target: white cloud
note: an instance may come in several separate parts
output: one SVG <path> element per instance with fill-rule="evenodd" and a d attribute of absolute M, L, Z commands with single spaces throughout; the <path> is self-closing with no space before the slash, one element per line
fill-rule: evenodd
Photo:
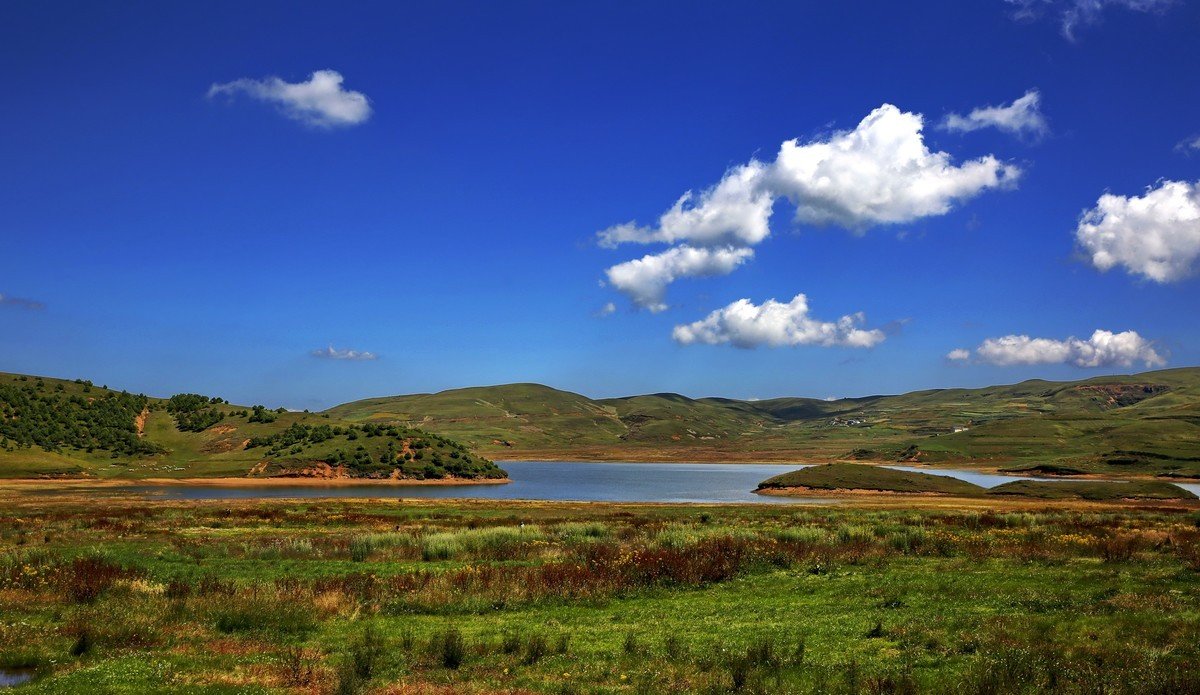
<path fill-rule="evenodd" d="M 873 225 L 909 223 L 922 218 L 947 214 L 957 202 L 973 197 L 988 189 L 1014 185 L 1021 170 L 990 155 L 955 166 L 949 153 L 929 151 L 923 140 L 923 117 L 886 104 L 872 111 L 854 130 L 834 134 L 830 139 L 801 145 L 798 140 L 785 141 L 767 175 L 770 188 L 795 204 L 797 221 L 817 225 L 837 225 L 859 233 Z"/>
<path fill-rule="evenodd" d="M 783 142 L 774 162 L 753 161 L 731 168 L 717 184 L 696 194 L 688 191 L 650 227 L 630 222 L 599 231 L 598 244 L 611 248 L 627 243 L 658 243 L 678 245 L 664 253 L 608 268 L 609 279 L 621 289 L 613 277 L 634 271 L 657 278 L 652 293 L 641 291 L 645 281 L 625 283 L 635 289 L 628 292 L 637 305 L 662 310 L 665 287 L 675 278 L 699 273 L 667 273 L 663 259 L 676 249 L 720 249 L 727 255 L 741 251 L 736 263 L 722 265 L 722 275 L 750 257 L 749 249 L 770 236 L 769 220 L 776 200 L 786 197 L 794 206 L 798 222 L 820 226 L 837 225 L 859 233 L 874 225 L 899 224 L 948 213 L 955 205 L 988 189 L 1013 186 L 1021 170 L 990 155 L 955 166 L 949 153 L 930 151 L 923 140 L 924 118 L 886 103 L 870 113 L 853 130 L 836 132 L 825 138 L 806 143 L 795 140 Z"/>
<path fill-rule="evenodd" d="M 954 132 L 968 132 L 991 127 L 1019 136 L 1023 135 L 1040 136 L 1048 133 L 1048 125 L 1040 110 L 1040 94 L 1038 90 L 1032 89 L 1010 104 L 1006 105 L 975 108 L 965 116 L 954 113 L 948 114 L 941 124 L 941 128 Z"/>
<path fill-rule="evenodd" d="M 261 79 L 243 78 L 226 83 L 213 84 L 207 94 L 211 98 L 221 94 L 233 95 L 242 94 L 277 105 L 285 116 L 309 125 L 320 127 L 350 126 L 365 122 L 372 113 L 367 97 L 360 92 L 343 89 L 343 75 L 334 70 L 319 70 L 312 73 L 307 82 L 291 83 L 274 76 Z"/>
<path fill-rule="evenodd" d="M 1192 135 L 1177 144 L 1175 150 L 1186 153 L 1190 150 L 1200 150 L 1200 135 Z"/>
<path fill-rule="evenodd" d="M 866 317 L 861 313 L 844 316 L 835 322 L 820 321 L 811 317 L 806 296 L 798 293 L 788 304 L 771 299 L 758 306 L 745 299 L 741 299 L 711 313 L 705 318 L 690 324 L 675 326 L 673 333 L 674 340 L 684 346 L 697 343 L 714 344 L 730 344 L 742 348 L 793 346 L 806 345 L 860 347 L 871 347 L 885 340 L 884 332 L 876 329 L 866 330 L 860 328 Z"/>
<path fill-rule="evenodd" d="M 1164 366 L 1167 362 L 1154 348 L 1152 342 L 1142 338 L 1135 330 L 1116 333 L 1104 330 L 1096 330 L 1089 339 L 1083 340 L 1073 337 L 1062 340 L 1042 338 L 1032 338 L 1026 335 L 1011 335 L 985 340 L 975 351 L 977 358 L 986 363 L 1001 366 L 1047 364 L 1071 364 L 1078 367 L 1130 366 L 1136 362 L 1142 362 L 1148 367 Z M 957 350 L 950 354 L 966 352 Z"/>
<path fill-rule="evenodd" d="M 1200 255 L 1200 183 L 1164 181 L 1156 188 L 1148 188 L 1145 195 L 1128 197 L 1110 194 L 1102 194 L 1094 208 L 1084 212 L 1076 230 L 1076 239 L 1095 267 L 1104 272 L 1119 264 L 1132 273 L 1141 275 L 1161 284 L 1181 279 L 1195 271 L 1195 264 Z"/>
<path fill-rule="evenodd" d="M 348 349 L 337 349 L 330 345 L 328 347 L 313 350 L 310 354 L 315 357 L 326 359 L 358 361 L 367 361 L 377 359 L 377 355 L 371 352 Z"/>
<path fill-rule="evenodd" d="M 959 348 L 950 351 L 946 356 L 946 359 L 953 361 L 967 361 L 970 357 L 970 350 Z"/>
<path fill-rule="evenodd" d="M 728 274 L 755 254 L 750 248 L 729 247 L 713 249 L 679 245 L 657 254 L 651 254 L 610 267 L 606 272 L 607 281 L 620 291 L 628 295 L 637 306 L 656 312 L 664 311 L 667 307 L 664 301 L 666 286 L 678 279 L 685 277 L 709 277 Z"/>
<path fill-rule="evenodd" d="M 597 311 L 597 316 L 602 317 L 606 317 L 611 315 L 616 312 L 616 304 L 612 302 L 608 302 Z"/>
<path fill-rule="evenodd" d="M 1058 16 L 1063 36 L 1074 42 L 1078 28 L 1099 23 L 1104 12 L 1109 8 L 1119 8 L 1139 12 L 1160 12 L 1175 4 L 1175 0 L 1005 0 L 1008 4 L 1017 6 L 1014 15 L 1017 19 L 1028 20 L 1037 19 L 1047 12 Z"/>
<path fill-rule="evenodd" d="M 622 243 L 669 243 L 688 242 L 694 245 L 757 245 L 770 234 L 768 222 L 775 197 L 761 185 L 765 166 L 757 161 L 752 162 L 731 169 L 717 185 L 697 195 L 690 191 L 681 196 L 671 208 L 660 217 L 658 226 L 654 228 L 643 227 L 631 222 L 608 228 L 598 233 L 599 244 L 610 249 Z"/>

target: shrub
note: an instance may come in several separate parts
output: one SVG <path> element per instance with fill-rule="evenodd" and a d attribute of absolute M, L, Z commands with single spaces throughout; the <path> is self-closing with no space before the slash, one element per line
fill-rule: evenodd
<path fill-rule="evenodd" d="M 80 624 L 73 627 L 74 640 L 70 650 L 70 654 L 75 657 L 80 657 L 90 652 L 94 644 L 91 628 L 85 624 Z"/>
<path fill-rule="evenodd" d="M 454 534 L 434 534 L 423 539 L 422 544 L 422 559 L 427 562 L 442 560 L 449 560 L 456 556 L 461 550 Z"/>
<path fill-rule="evenodd" d="M 1122 562 L 1130 560 L 1141 547 L 1141 540 L 1139 536 L 1134 534 L 1117 533 L 1103 538 L 1098 541 L 1098 548 L 1103 562 Z"/>
<path fill-rule="evenodd" d="M 373 542 L 370 538 L 362 537 L 356 537 L 351 539 L 349 546 L 350 555 L 353 562 L 363 562 L 367 560 L 374 551 L 375 547 Z"/>
<path fill-rule="evenodd" d="M 310 686 L 313 682 L 315 677 L 315 669 L 314 662 L 301 646 L 292 646 L 285 649 L 281 657 L 281 666 L 283 673 L 283 680 L 286 685 L 294 687 Z"/>
<path fill-rule="evenodd" d="M 368 625 L 363 631 L 361 635 L 349 645 L 348 658 L 357 676 L 364 681 L 370 680 L 375 673 L 385 651 L 382 638 L 372 625 Z"/>
<path fill-rule="evenodd" d="M 444 668 L 455 670 L 461 666 L 466 656 L 466 643 L 459 630 L 452 627 L 443 632 L 440 636 L 436 637 L 433 642 L 434 647 L 441 664 Z"/>
<path fill-rule="evenodd" d="M 75 558 L 62 574 L 66 593 L 75 603 L 91 603 L 120 579 L 132 577 L 135 573 L 113 563 L 102 556 L 90 555 Z"/>
<path fill-rule="evenodd" d="M 502 636 L 501 647 L 502 652 L 506 654 L 514 654 L 521 650 L 522 638 L 520 632 L 516 630 L 506 630 Z"/>
<path fill-rule="evenodd" d="M 526 640 L 522 661 L 526 665 L 532 665 L 538 663 L 549 652 L 548 643 L 545 636 L 539 633 L 535 633 Z"/>

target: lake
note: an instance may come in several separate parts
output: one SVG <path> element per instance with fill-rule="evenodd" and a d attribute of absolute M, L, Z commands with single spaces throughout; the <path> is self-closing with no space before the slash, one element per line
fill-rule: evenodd
<path fill-rule="evenodd" d="M 131 485 L 125 489 L 165 499 L 327 498 L 453 498 L 575 501 L 697 503 L 830 504 L 828 497 L 785 497 L 757 495 L 753 491 L 760 482 L 771 476 L 805 467 L 800 464 L 638 463 L 542 462 L 500 462 L 513 482 L 501 485 L 451 485 L 439 486 L 363 484 L 322 486 L 309 484 L 224 487 L 201 485 Z M 937 469 L 902 466 L 889 466 L 897 469 L 955 477 L 987 488 L 1016 480 L 1058 480 L 1062 479 L 991 474 L 961 469 Z M 1200 485 L 1180 485 L 1200 494 Z"/>

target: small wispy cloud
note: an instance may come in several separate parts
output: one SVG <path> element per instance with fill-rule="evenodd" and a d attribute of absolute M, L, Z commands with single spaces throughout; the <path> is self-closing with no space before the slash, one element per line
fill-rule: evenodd
<path fill-rule="evenodd" d="M 379 357 L 374 353 L 366 351 L 360 351 L 352 349 L 338 349 L 330 345 L 326 347 L 313 350 L 310 354 L 314 357 L 325 359 L 357 361 L 366 361 L 375 360 Z"/>
<path fill-rule="evenodd" d="M 1196 134 L 1188 137 L 1180 142 L 1175 147 L 1176 151 L 1182 152 L 1186 154 L 1190 154 L 1194 152 L 1200 152 L 1200 134 Z"/>
<path fill-rule="evenodd" d="M 31 299 L 12 296 L 0 293 L 0 307 L 29 310 L 37 311 L 45 308 L 45 303 Z"/>
<path fill-rule="evenodd" d="M 1037 89 L 1030 89 L 1022 96 L 1007 105 L 977 107 L 964 116 L 956 113 L 949 113 L 940 124 L 941 129 L 953 132 L 970 132 L 991 127 L 1021 137 L 1041 137 L 1049 132 L 1049 126 L 1040 109 L 1041 95 Z"/>
<path fill-rule="evenodd" d="M 1100 23 L 1105 12 L 1111 8 L 1115 8 L 1144 13 L 1161 12 L 1175 4 L 1177 0 L 1005 0 L 1006 3 L 1014 7 L 1013 17 L 1018 20 L 1029 21 L 1037 20 L 1048 14 L 1055 17 L 1060 23 L 1061 31 L 1064 37 L 1071 41 L 1075 41 L 1079 30 L 1083 27 Z"/>
<path fill-rule="evenodd" d="M 601 318 L 609 316 L 616 312 L 616 305 L 612 302 L 608 302 L 595 312 L 596 316 Z"/>
<path fill-rule="evenodd" d="M 242 78 L 230 82 L 213 84 L 206 95 L 211 98 L 221 95 L 235 96 L 241 94 L 275 105 L 287 117 L 311 126 L 326 128 L 351 126 L 363 123 L 371 116 L 372 110 L 368 99 L 363 93 L 345 89 L 342 84 L 344 79 L 339 72 L 332 70 L 319 70 L 312 73 L 308 81 L 292 83 L 273 76 L 260 79 Z"/>
<path fill-rule="evenodd" d="M 945 357 L 948 360 L 952 362 L 964 362 L 970 359 L 971 353 L 968 349 L 959 348 L 950 351 Z"/>

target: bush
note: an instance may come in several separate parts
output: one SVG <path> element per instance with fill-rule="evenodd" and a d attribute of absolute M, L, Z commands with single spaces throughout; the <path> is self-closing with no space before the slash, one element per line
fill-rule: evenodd
<path fill-rule="evenodd" d="M 466 643 L 459 630 L 453 627 L 448 629 L 439 636 L 435 638 L 433 642 L 436 652 L 441 664 L 444 668 L 455 670 L 461 666 L 466 657 Z"/>
<path fill-rule="evenodd" d="M 1103 562 L 1124 562 L 1130 560 L 1141 547 L 1141 538 L 1134 534 L 1117 533 L 1098 540 L 1098 548 Z"/>
<path fill-rule="evenodd" d="M 92 603 L 118 580 L 137 574 L 97 555 L 76 557 L 65 570 L 62 576 L 67 594 L 75 603 Z"/>
<path fill-rule="evenodd" d="M 385 650 L 382 638 L 372 625 L 368 625 L 357 639 L 350 644 L 348 655 L 349 662 L 353 665 L 355 674 L 364 681 L 369 680 L 376 673 L 378 664 L 382 659 Z"/>
<path fill-rule="evenodd" d="M 522 660 L 525 665 L 532 665 L 538 663 L 549 651 L 548 642 L 544 635 L 538 633 L 530 636 L 526 642 Z"/>
<path fill-rule="evenodd" d="M 351 539 L 349 546 L 350 555 L 353 562 L 363 562 L 367 560 L 374 551 L 375 547 L 373 542 L 370 538 L 360 537 L 356 537 Z"/>

